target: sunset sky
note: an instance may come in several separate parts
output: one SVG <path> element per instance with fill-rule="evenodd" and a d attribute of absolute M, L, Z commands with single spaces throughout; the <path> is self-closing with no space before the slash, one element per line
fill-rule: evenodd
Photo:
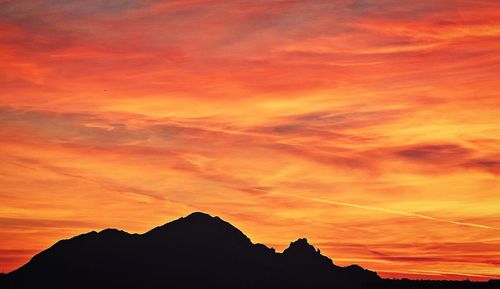
<path fill-rule="evenodd" d="M 338 265 L 358 264 L 388 277 L 483 280 L 500 276 L 500 1 L 473 0 L 453 1 L 347 0 L 325 1 L 101 1 L 1 0 L 0 13 L 0 272 L 8 272 L 27 262 L 34 255 L 59 240 L 89 231 L 112 227 L 139 233 L 197 210 L 227 219 L 255 241 L 282 250 L 292 241 L 304 236 Z"/>

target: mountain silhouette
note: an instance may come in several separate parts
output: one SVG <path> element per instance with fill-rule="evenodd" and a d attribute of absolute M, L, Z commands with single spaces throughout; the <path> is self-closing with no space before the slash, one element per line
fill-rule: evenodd
<path fill-rule="evenodd" d="M 219 218 L 197 212 L 153 229 L 143 234 L 132 234 L 114 229 L 107 229 L 100 232 L 93 231 L 67 240 L 60 241 L 48 249 L 36 255 L 26 264 L 13 272 L 0 276 L 0 288 L 13 289 L 45 289 L 112 288 L 157 289 L 161 288 L 184 289 L 241 289 L 245 288 L 266 289 L 296 289 L 347 288 L 351 289 L 372 288 L 409 288 L 488 288 L 490 287 L 418 287 L 419 283 L 409 281 L 404 285 L 402 280 L 383 280 L 376 273 L 355 265 L 341 267 L 334 264 L 331 259 L 323 255 L 303 238 L 291 243 L 281 254 L 261 244 L 255 244 L 237 228 Z M 483 282 L 484 286 L 494 284 Z"/>

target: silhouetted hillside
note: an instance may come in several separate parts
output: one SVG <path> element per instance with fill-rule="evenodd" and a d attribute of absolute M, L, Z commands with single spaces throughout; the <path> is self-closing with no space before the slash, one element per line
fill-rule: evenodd
<path fill-rule="evenodd" d="M 473 282 L 468 280 L 462 281 L 433 280 L 420 280 L 398 279 L 383 279 L 378 281 L 376 288 L 391 289 L 418 289 L 422 288 L 429 289 L 478 289 L 482 288 L 493 289 L 500 289 L 500 284 L 499 280 L 491 280 L 487 282 Z M 375 289 L 375 286 L 370 287 Z"/>
<path fill-rule="evenodd" d="M 292 243 L 282 254 L 261 244 L 254 244 L 241 231 L 217 217 L 212 217 L 203 213 L 194 213 L 188 216 L 155 228 L 144 234 L 133 234 L 113 229 L 87 233 L 68 240 L 59 241 L 55 245 L 33 257 L 27 264 L 0 279 L 0 288 L 23 289 L 123 288 L 146 289 L 150 288 L 195 289 L 237 289 L 241 288 L 276 289 L 282 288 L 291 289 L 347 288 L 351 289 L 364 288 L 492 288 L 494 287 L 450 287 L 446 284 L 441 284 L 431 287 L 423 283 L 410 283 L 415 281 L 406 281 L 382 280 L 376 273 L 357 266 L 339 267 L 308 243 L 306 239 L 300 239 Z M 475 286 L 480 285 L 488 286 L 488 283 L 469 283 Z"/>

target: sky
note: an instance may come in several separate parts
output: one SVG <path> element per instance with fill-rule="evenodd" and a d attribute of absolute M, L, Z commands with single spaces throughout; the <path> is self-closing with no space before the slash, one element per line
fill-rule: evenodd
<path fill-rule="evenodd" d="M 483 280 L 500 276 L 500 2 L 479 0 L 435 1 L 364 0 L 310 1 L 151 1 L 2 0 L 0 10 L 0 272 L 9 272 L 27 262 L 32 256 L 62 239 L 93 230 L 115 228 L 140 233 L 195 211 L 203 211 L 230 221 L 254 241 L 282 250 L 299 237 L 305 237 L 338 265 L 360 264 L 384 277 Z"/>

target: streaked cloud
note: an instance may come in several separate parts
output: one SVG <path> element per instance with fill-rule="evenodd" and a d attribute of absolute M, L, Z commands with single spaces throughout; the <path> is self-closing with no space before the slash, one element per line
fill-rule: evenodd
<path fill-rule="evenodd" d="M 500 242 L 499 187 L 500 148 L 498 79 L 499 67 L 500 6 L 493 1 L 344 1 L 124 1 L 100 1 L 5 1 L 0 4 L 0 199 L 0 266 L 6 270 L 14 269 L 57 240 L 90 230 L 114 227 L 139 233 L 194 210 L 202 210 L 221 216 L 246 231 L 253 240 L 282 250 L 291 240 L 306 236 L 339 265 L 356 263 L 391 277 L 475 279 L 499 278 L 497 248 Z"/>

